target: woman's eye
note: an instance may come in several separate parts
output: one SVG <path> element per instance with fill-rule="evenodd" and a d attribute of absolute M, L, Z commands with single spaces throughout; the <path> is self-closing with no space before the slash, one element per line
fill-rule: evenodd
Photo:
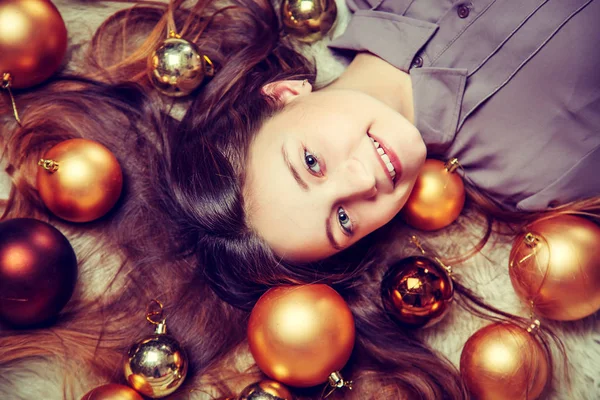
<path fill-rule="evenodd" d="M 338 219 L 341 226 L 344 231 L 348 233 L 352 233 L 352 223 L 348 215 L 345 210 L 341 207 L 339 207 L 338 210 Z"/>
<path fill-rule="evenodd" d="M 304 161 L 306 166 L 312 173 L 316 175 L 320 175 L 322 174 L 320 165 L 318 160 L 316 156 L 310 153 L 309 151 L 305 150 L 304 153 Z"/>

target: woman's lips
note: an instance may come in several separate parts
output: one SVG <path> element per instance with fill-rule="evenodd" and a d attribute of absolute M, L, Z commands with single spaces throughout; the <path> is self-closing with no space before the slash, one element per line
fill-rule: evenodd
<path fill-rule="evenodd" d="M 396 174 L 394 178 L 392 178 L 382 158 L 379 155 L 378 157 L 383 169 L 394 185 L 400 180 L 402 173 L 402 165 L 397 155 L 393 149 L 389 145 L 383 141 L 378 137 L 374 135 L 369 132 L 368 135 L 378 142 L 380 146 L 384 151 L 389 158 L 391 163 L 394 168 Z"/>

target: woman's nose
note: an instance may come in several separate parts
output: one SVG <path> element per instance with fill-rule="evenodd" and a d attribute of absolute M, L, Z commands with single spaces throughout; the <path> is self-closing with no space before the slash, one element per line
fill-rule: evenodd
<path fill-rule="evenodd" d="M 334 172 L 333 180 L 335 184 L 335 194 L 339 200 L 358 199 L 368 199 L 373 197 L 377 194 L 376 181 L 374 174 L 369 172 L 359 160 L 352 158 L 339 165 Z"/>

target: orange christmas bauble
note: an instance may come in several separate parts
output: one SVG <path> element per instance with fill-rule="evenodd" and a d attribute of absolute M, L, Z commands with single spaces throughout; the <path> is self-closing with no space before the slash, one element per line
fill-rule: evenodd
<path fill-rule="evenodd" d="M 455 171 L 458 166 L 458 162 L 455 158 L 447 163 L 433 159 L 427 159 L 422 167 L 410 196 L 402 210 L 401 214 L 406 223 L 419 230 L 428 231 L 438 230 L 449 225 L 457 219 L 463 209 L 465 200 L 465 192 L 463 180 Z"/>
<path fill-rule="evenodd" d="M 60 67 L 67 48 L 67 31 L 63 20 L 59 12 L 49 0 L 1 0 L 0 5 L 0 76 L 5 73 L 9 73 L 12 78 L 11 87 L 16 88 L 27 88 L 38 84 L 46 80 Z"/>
<path fill-rule="evenodd" d="M 382 279 L 382 301 L 387 311 L 401 323 L 413 327 L 426 327 L 431 326 L 440 321 L 449 310 L 453 297 L 453 286 L 452 281 L 446 270 L 436 262 L 426 257 L 420 256 L 407 257 L 391 266 Z"/>
<path fill-rule="evenodd" d="M 509 274 L 514 288 L 519 297 L 528 302 L 533 302 L 536 313 L 549 319 L 562 320 L 577 320 L 593 314 L 600 309 L 600 245 L 600 226 L 584 218 L 571 215 L 560 215 L 556 217 L 543 219 L 528 226 L 525 232 L 516 237 L 510 255 Z"/>
<path fill-rule="evenodd" d="M 85 139 L 71 139 L 62 142 L 51 148 L 39 163 L 40 167 L 37 174 L 37 187 L 41 198 L 50 211 L 60 218 L 73 222 L 86 222 L 94 220 L 103 216 L 115 205 L 121 194 L 123 180 L 121 168 L 115 156 L 104 146 L 97 142 Z"/>
<path fill-rule="evenodd" d="M 142 396 L 140 395 L 134 390 L 126 386 L 117 384 L 106 384 L 93 389 L 84 395 L 81 400 L 143 400 Z"/>
<path fill-rule="evenodd" d="M 460 369 L 463 379 L 473 398 L 489 400 L 512 400 L 516 399 L 535 400 L 542 392 L 548 379 L 550 371 L 546 354 L 534 336 L 518 326 L 511 324 L 494 323 L 481 329 L 471 336 L 466 343 L 461 354 Z"/>
<path fill-rule="evenodd" d="M 329 286 L 321 284 L 298 286 L 286 286 L 274 288 L 266 292 L 258 301 L 252 311 L 248 327 L 248 340 L 251 352 L 259 368 L 271 378 L 290 386 L 299 387 L 308 387 L 317 385 L 327 381 L 329 375 L 341 369 L 349 359 L 354 345 L 355 333 L 354 319 L 348 306 L 341 296 Z"/>

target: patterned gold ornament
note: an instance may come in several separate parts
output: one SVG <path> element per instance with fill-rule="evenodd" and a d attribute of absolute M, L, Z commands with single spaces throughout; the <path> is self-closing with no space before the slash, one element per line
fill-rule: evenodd
<path fill-rule="evenodd" d="M 182 38 L 175 32 L 171 31 L 168 38 L 155 50 L 151 54 L 148 59 L 147 73 L 150 81 L 155 88 L 165 95 L 172 97 L 179 97 L 186 96 L 199 87 L 205 77 L 212 77 L 214 74 L 214 67 L 210 58 L 205 55 L 201 55 L 196 45 Z"/>
<path fill-rule="evenodd" d="M 320 39 L 328 33 L 335 23 L 337 15 L 337 8 L 335 0 L 284 0 L 280 10 L 285 31 L 293 35 L 302 42 L 311 43 Z"/>
<path fill-rule="evenodd" d="M 151 303 L 160 307 L 160 312 L 148 312 L 147 320 L 156 326 L 155 334 L 140 340 L 131 347 L 124 365 L 125 378 L 131 387 L 146 396 L 153 398 L 158 398 L 166 396 L 172 393 L 180 387 L 186 376 L 188 368 L 188 360 L 184 350 L 178 342 L 171 336 L 166 334 L 166 321 L 162 316 L 162 304 L 155 300 Z"/>
<path fill-rule="evenodd" d="M 237 400 L 293 400 L 293 396 L 285 386 L 278 382 L 270 380 L 261 380 L 263 381 L 256 382 L 246 387 L 240 394 Z"/>

